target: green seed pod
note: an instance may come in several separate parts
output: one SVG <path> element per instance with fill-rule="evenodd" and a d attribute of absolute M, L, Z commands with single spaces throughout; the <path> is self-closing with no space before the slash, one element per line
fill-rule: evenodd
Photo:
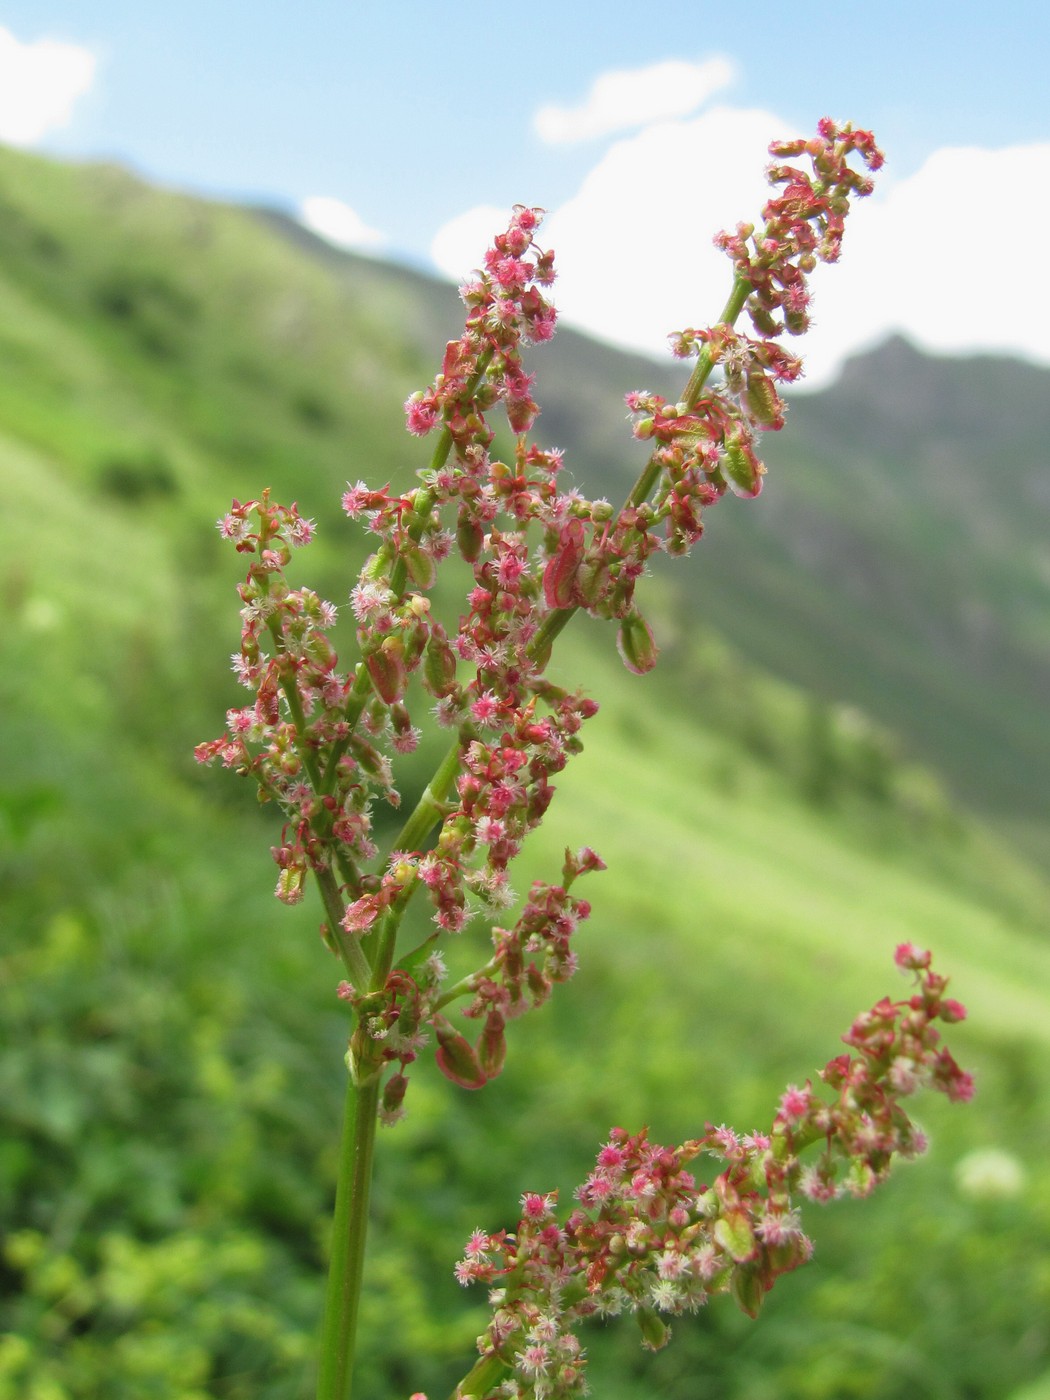
<path fill-rule="evenodd" d="M 737 495 L 750 498 L 758 495 L 762 488 L 762 477 L 765 470 L 752 453 L 737 442 L 728 445 L 720 460 L 720 466 L 731 488 Z"/>
<path fill-rule="evenodd" d="M 780 324 L 770 310 L 764 306 L 756 299 L 752 298 L 748 303 L 747 308 L 756 329 L 764 336 L 776 336 L 782 328 Z"/>
<path fill-rule="evenodd" d="M 757 1318 L 763 1302 L 766 1290 L 760 1275 L 753 1268 L 736 1268 L 733 1273 L 731 1281 L 731 1290 L 734 1298 L 741 1310 L 752 1319 Z"/>
<path fill-rule="evenodd" d="M 755 1238 L 746 1213 L 739 1210 L 722 1216 L 715 1222 L 713 1233 L 716 1241 L 738 1264 L 754 1258 L 757 1248 Z"/>
<path fill-rule="evenodd" d="M 392 704 L 403 696 L 408 680 L 407 670 L 404 663 L 403 648 L 398 638 L 387 638 L 380 647 L 366 658 L 366 665 L 376 693 L 387 705 Z"/>
<path fill-rule="evenodd" d="M 438 698 L 448 695 L 456 686 L 456 658 L 443 629 L 436 624 L 428 640 L 423 665 L 423 683 L 428 692 Z"/>
<path fill-rule="evenodd" d="M 483 546 L 484 532 L 480 523 L 476 518 L 467 515 L 461 511 L 458 519 L 456 533 L 457 545 L 464 560 L 469 563 L 474 563 L 480 555 Z"/>
<path fill-rule="evenodd" d="M 642 1334 L 643 1344 L 646 1350 L 655 1351 L 662 1349 L 670 1339 L 671 1332 L 669 1327 L 660 1317 L 655 1310 L 649 1307 L 639 1307 L 636 1312 L 635 1316 Z"/>
<path fill-rule="evenodd" d="M 543 578 L 544 595 L 550 609 L 566 609 L 574 605 L 576 598 L 576 576 L 584 557 L 584 529 L 580 520 L 571 520 L 560 531 L 557 547 L 550 556 L 545 567 Z"/>
<path fill-rule="evenodd" d="M 655 666 L 659 651 L 650 628 L 639 612 L 635 611 L 624 617 L 621 623 L 617 640 L 617 648 L 624 663 L 628 670 L 637 675 L 647 674 Z"/>
<path fill-rule="evenodd" d="M 427 590 L 433 587 L 436 577 L 436 565 L 433 557 L 416 544 L 402 551 L 407 566 L 408 574 L 417 587 Z"/>
<path fill-rule="evenodd" d="M 476 1050 L 479 1063 L 487 1079 L 492 1079 L 499 1075 L 503 1068 L 506 1056 L 505 1019 L 502 1013 L 496 1009 L 491 1009 L 488 1014 L 484 1028 L 477 1042 Z"/>
<path fill-rule="evenodd" d="M 399 1113 L 404 1099 L 408 1084 L 407 1076 L 399 1072 L 390 1077 L 384 1087 L 382 1097 L 382 1108 L 387 1115 L 395 1115 Z"/>
<path fill-rule="evenodd" d="M 746 400 L 750 411 L 756 421 L 766 426 L 777 426 L 783 423 L 782 402 L 772 381 L 763 373 L 753 370 L 747 377 Z"/>

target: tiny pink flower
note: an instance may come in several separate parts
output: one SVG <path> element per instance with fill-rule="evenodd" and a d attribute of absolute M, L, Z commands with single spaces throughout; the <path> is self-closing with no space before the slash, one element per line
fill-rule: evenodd
<path fill-rule="evenodd" d="M 230 513 L 216 521 L 217 527 L 223 538 L 238 543 L 248 537 L 249 527 L 247 519 L 241 516 Z"/>
<path fill-rule="evenodd" d="M 393 596 L 386 586 L 377 582 L 369 581 L 357 584 L 350 594 L 351 608 L 358 621 L 364 621 L 382 611 L 393 601 Z"/>
<path fill-rule="evenodd" d="M 296 515 L 289 524 L 288 531 L 289 540 L 293 546 L 301 547 L 310 543 L 316 531 L 316 522 Z"/>
<path fill-rule="evenodd" d="M 438 421 L 438 410 L 435 402 L 418 393 L 411 396 L 405 403 L 406 423 L 409 432 L 415 436 L 424 436 L 430 432 Z"/>
<path fill-rule="evenodd" d="M 902 971 L 921 970 L 930 967 L 931 955 L 928 951 L 920 950 L 912 942 L 903 942 L 897 946 L 894 957 L 896 964 Z"/>
<path fill-rule="evenodd" d="M 475 1260 L 485 1258 L 491 1248 L 491 1240 L 488 1233 L 480 1229 L 475 1229 L 471 1234 L 466 1244 L 464 1252 L 467 1259 Z"/>
<path fill-rule="evenodd" d="M 683 1276 L 688 1270 L 688 1260 L 686 1256 L 674 1250 L 664 1250 L 657 1255 L 656 1262 L 657 1271 L 661 1279 L 673 1281 Z"/>
<path fill-rule="evenodd" d="M 525 1217 L 531 1221 L 547 1220 L 552 1214 L 557 1193 L 552 1193 L 541 1194 L 535 1193 L 525 1193 L 521 1198 L 521 1206 Z"/>
<path fill-rule="evenodd" d="M 487 845 L 492 845 L 504 838 L 506 834 L 506 827 L 504 822 L 488 816 L 482 816 L 476 826 L 476 834 L 479 841 Z"/>
<path fill-rule="evenodd" d="M 349 518 L 355 519 L 370 505 L 374 498 L 374 494 L 365 482 L 359 480 L 354 487 L 349 487 L 342 497 L 342 507 Z"/>
<path fill-rule="evenodd" d="M 473 719 L 479 724 L 488 725 L 499 719 L 499 704 L 498 697 L 490 690 L 484 692 L 473 701 L 470 708 Z"/>
<path fill-rule="evenodd" d="M 545 1375 L 549 1368 L 551 1359 L 548 1346 L 542 1343 L 534 1343 L 523 1350 L 518 1356 L 518 1367 L 527 1374 L 538 1377 Z"/>
<path fill-rule="evenodd" d="M 802 1089 L 790 1084 L 780 1100 L 780 1116 L 788 1122 L 796 1122 L 806 1116 L 810 1103 L 810 1094 L 808 1089 Z"/>

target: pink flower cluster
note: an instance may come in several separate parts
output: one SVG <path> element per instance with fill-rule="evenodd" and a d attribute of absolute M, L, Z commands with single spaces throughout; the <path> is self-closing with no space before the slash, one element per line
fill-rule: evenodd
<path fill-rule="evenodd" d="M 704 1136 L 670 1149 L 649 1142 L 647 1134 L 614 1130 L 577 1195 L 578 1207 L 559 1225 L 555 1193 L 522 1197 L 523 1215 L 514 1233 L 475 1231 L 455 1272 L 459 1282 L 488 1284 L 495 1314 L 479 1343 L 480 1361 L 457 1392 L 484 1400 L 498 1396 L 556 1400 L 586 1394 L 586 1356 L 575 1333 L 588 1317 L 633 1312 L 645 1346 L 656 1350 L 669 1340 L 668 1318 L 698 1309 L 713 1295 L 726 1292 L 753 1318 L 776 1279 L 809 1260 L 813 1246 L 802 1230 L 795 1194 L 824 1202 L 843 1192 L 864 1196 L 888 1175 L 893 1156 L 914 1157 L 925 1148 L 925 1138 L 901 1105 L 922 1084 L 943 1091 L 953 1100 L 969 1099 L 974 1084 L 941 1043 L 934 1022 L 954 1023 L 966 1015 L 959 1003 L 945 997 L 946 979 L 930 970 L 930 955 L 904 944 L 897 952 L 898 966 L 913 973 L 917 990 L 905 1000 L 884 1000 L 856 1021 L 843 1039 L 856 1051 L 834 1058 L 819 1076 L 835 1095 L 829 1102 L 808 1084 L 785 1091 L 769 1132 L 740 1135 L 730 1128 L 708 1126 Z M 687 1166 L 705 1152 L 727 1164 L 709 1185 L 698 1181 Z M 803 1164 L 802 1152 L 820 1144 L 816 1162 Z"/>
<path fill-rule="evenodd" d="M 256 780 L 263 798 L 277 802 L 287 817 L 280 845 L 272 852 L 280 871 L 277 896 L 290 904 L 301 898 L 307 870 L 328 868 L 334 845 L 340 848 L 348 885 L 361 883 L 353 861 L 374 856 L 369 808 L 376 790 L 396 803 L 390 760 L 371 740 L 400 721 L 375 704 L 356 707 L 353 681 L 339 673 L 337 655 L 326 634 L 336 621 L 336 608 L 309 589 L 291 589 L 284 575 L 292 547 L 310 542 L 315 526 L 292 507 L 274 503 L 265 492 L 259 501 L 236 502 L 218 524 L 222 536 L 234 542 L 239 552 L 255 556 L 240 589 L 242 628 L 240 651 L 232 658 L 235 675 L 255 696 L 253 704 L 227 712 L 227 734 L 195 747 L 198 762 L 216 761 Z"/>
<path fill-rule="evenodd" d="M 556 314 L 545 293 L 554 279 L 553 255 L 536 244 L 543 211 L 519 206 L 462 293 L 467 310 L 464 334 L 447 345 L 440 375 L 405 404 L 409 432 L 435 436 L 431 463 L 415 488 L 401 493 L 357 482 L 342 495 L 346 515 L 365 526 L 372 549 L 350 594 L 359 660 L 344 674 L 327 634 L 336 608 L 284 578 L 292 547 L 309 542 L 313 523 L 269 498 L 233 504 L 219 531 L 253 560 L 241 589 L 243 633 L 234 669 L 255 700 L 228 713 L 226 734 L 197 748 L 196 755 L 251 776 L 285 816 L 275 855 L 278 898 L 295 903 L 312 872 L 325 902 L 325 940 L 342 955 L 350 975 L 340 992 L 357 1013 L 356 1065 L 362 1074 L 396 1061 L 400 1077 L 432 1029 L 442 1071 L 475 1087 L 502 1064 L 502 1023 L 544 996 L 576 966 L 566 939 L 588 907 L 567 894 L 576 869 L 558 886 L 538 886 L 513 930 L 493 929 L 496 954 L 476 975 L 447 990 L 433 940 L 462 930 L 473 913 L 491 917 L 514 902 L 508 867 L 550 806 L 556 777 L 581 746 L 580 728 L 598 709 L 590 697 L 551 684 L 545 673 L 553 641 L 577 608 L 617 621 L 619 653 L 632 672 L 645 673 L 656 663 L 657 645 L 634 600 L 635 587 L 655 550 L 684 553 L 703 531 L 703 512 L 731 486 L 746 496 L 757 493 L 762 469 L 753 449 L 753 428 L 780 426 L 784 414 L 774 384 L 797 376 L 800 363 L 773 342 L 739 336 L 730 323 L 745 305 L 769 335 L 801 329 L 805 276 L 815 258 L 835 255 L 849 198 L 870 188 L 848 163 L 855 152 L 873 169 L 880 159 L 868 135 L 825 122 L 814 141 L 776 144 L 776 155 L 808 155 L 813 173 L 777 164 L 763 234 L 742 227 L 722 240 L 735 261 L 735 312 L 709 331 L 682 333 L 677 348 L 700 357 L 681 404 L 643 393 L 629 396 L 636 436 L 652 444 L 652 455 L 621 510 L 560 486 L 561 453 L 525 439 L 537 412 L 521 349 L 553 335 Z M 451 751 L 387 853 L 381 855 L 372 835 L 375 802 L 400 805 L 395 766 L 421 737 L 409 698 L 414 677 L 429 698 L 435 720 L 454 735 Z M 473 572 L 463 611 L 455 622 L 438 618 L 430 596 L 441 564 L 455 551 Z M 394 963 L 397 933 L 407 902 L 424 889 L 437 930 L 422 948 Z M 480 1042 L 472 1046 L 440 1016 L 450 999 L 470 998 L 467 1015 L 486 1019 Z M 497 458 L 489 414 L 500 404 L 516 436 L 513 450 Z M 724 386 L 704 395 L 704 381 L 718 364 Z M 387 1108 L 395 1116 L 404 1089 L 397 1079 Z"/>
<path fill-rule="evenodd" d="M 511 428 L 518 434 L 529 431 L 539 410 L 531 397 L 532 379 L 522 369 L 519 350 L 522 341 L 541 342 L 553 337 L 557 312 L 540 291 L 554 282 L 553 253 L 538 251 L 533 237 L 542 219 L 543 210 L 517 206 L 508 229 L 496 237 L 475 280 L 464 285 L 460 292 L 469 312 L 463 336 L 447 345 L 440 376 L 431 387 L 412 396 L 405 405 L 409 432 L 422 436 L 440 425 L 452 435 L 458 458 L 469 458 L 476 449 L 487 450 L 493 439 L 483 414 L 497 399 L 503 402 Z"/>
<path fill-rule="evenodd" d="M 778 386 L 799 379 L 803 362 L 775 342 L 785 332 L 798 336 L 808 328 L 811 297 L 807 279 L 818 261 L 836 261 L 851 197 L 870 194 L 873 182 L 848 163 L 855 153 L 871 172 L 884 163 L 870 133 L 823 119 L 814 139 L 773 142 L 770 154 L 781 157 L 807 156 L 812 171 L 779 162 L 768 167 L 768 181 L 780 191 L 765 204 L 761 232 L 749 223 L 719 234 L 714 242 L 732 258 L 736 280 L 729 306 L 731 317 L 707 329 L 679 331 L 670 337 L 673 352 L 680 357 L 700 356 L 700 365 L 680 403 L 670 404 L 654 393 L 628 395 L 636 437 L 656 443 L 652 460 L 660 465 L 662 486 L 654 503 L 655 521 L 666 520 L 664 548 L 675 554 L 685 554 L 703 532 L 703 512 L 729 488 L 745 498 L 759 494 L 765 470 L 756 446 L 756 432 L 783 428 L 785 408 Z M 731 321 L 746 308 L 758 338 L 735 331 Z M 720 388 L 703 394 L 704 380 L 716 365 L 722 373 Z"/>
<path fill-rule="evenodd" d="M 436 933 L 401 966 L 389 972 L 384 994 L 359 998 L 349 983 L 341 984 L 340 995 L 354 1003 L 375 1046 L 375 1056 L 382 1064 L 397 1062 L 398 1068 L 383 1090 L 381 1117 L 388 1125 L 399 1119 L 406 1085 L 404 1072 L 426 1042 L 427 1026 L 435 1033 L 437 1066 L 448 1079 L 466 1089 L 479 1089 L 502 1071 L 506 1055 L 505 1028 L 508 1021 L 545 1003 L 556 983 L 567 982 L 577 969 L 577 958 L 570 941 L 580 925 L 590 914 L 590 903 L 569 893 L 579 875 L 605 867 L 593 851 L 585 848 L 578 853 L 566 852 L 561 885 L 534 882 L 521 914 L 511 929 L 494 926 L 491 935 L 494 953 L 486 964 L 450 988 L 444 988 L 445 968 L 439 954 L 430 948 Z M 451 1025 L 441 1012 L 454 1000 L 470 997 L 463 1016 L 484 1023 L 473 1043 Z"/>

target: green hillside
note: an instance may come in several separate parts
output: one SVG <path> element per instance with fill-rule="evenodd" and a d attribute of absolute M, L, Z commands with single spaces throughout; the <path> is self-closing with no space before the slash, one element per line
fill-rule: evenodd
<path fill-rule="evenodd" d="M 853 366 L 838 389 L 797 401 L 761 500 L 721 505 L 696 556 L 650 579 L 646 607 L 664 647 L 663 665 L 641 681 L 619 668 L 609 633 L 578 619 L 560 644 L 555 666 L 602 701 L 584 756 L 566 773 L 548 823 L 532 840 L 517 887 L 557 866 L 564 845 L 594 844 L 610 866 L 593 884 L 579 977 L 516 1031 L 505 1076 L 479 1096 L 458 1092 L 426 1065 L 413 1077 L 406 1123 L 381 1139 L 362 1395 L 379 1399 L 450 1390 L 483 1323 L 484 1300 L 459 1291 L 450 1268 L 471 1228 L 506 1224 L 523 1189 L 572 1191 L 612 1122 L 678 1139 L 723 1118 L 747 1130 L 767 1122 L 785 1082 L 812 1076 L 857 1011 L 900 987 L 891 951 L 904 938 L 932 947 L 972 1014 L 955 1045 L 981 1086 L 970 1108 L 923 1104 L 934 1147 L 874 1199 L 814 1212 L 815 1263 L 777 1288 L 757 1326 L 723 1305 L 679 1324 L 669 1350 L 646 1358 L 628 1327 L 592 1334 L 594 1393 L 608 1400 L 898 1399 L 1002 1400 L 1050 1376 L 1050 1077 L 1050 926 L 1044 877 L 1024 855 L 1043 840 L 1049 740 L 1038 716 L 1049 622 L 1041 529 L 1044 375 L 1000 362 L 932 362 L 894 344 Z M 154 190 L 114 167 L 72 167 L 0 150 L 0 477 L 7 520 L 0 647 L 0 1113 L 0 1399 L 286 1400 L 308 1394 L 347 1034 L 313 907 L 288 911 L 271 899 L 273 824 L 231 777 L 195 769 L 191 745 L 218 732 L 237 691 L 226 665 L 236 641 L 238 558 L 223 552 L 212 523 L 230 501 L 271 486 L 320 522 L 301 568 L 339 604 L 363 546 L 337 507 L 344 480 L 409 481 L 422 456 L 401 428 L 401 401 L 432 376 L 434 349 L 458 329 L 455 293 L 410 271 L 335 253 L 283 219 Z M 634 473 L 621 392 L 659 377 L 653 367 L 563 332 L 537 358 L 542 434 L 564 446 L 580 481 L 616 496 Z M 427 745 L 403 776 L 406 802 L 426 779 Z"/>

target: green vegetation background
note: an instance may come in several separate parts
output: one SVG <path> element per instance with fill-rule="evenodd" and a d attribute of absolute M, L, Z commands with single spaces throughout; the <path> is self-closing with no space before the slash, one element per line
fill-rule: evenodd
<path fill-rule="evenodd" d="M 761 501 L 723 504 L 694 558 L 649 580 L 648 610 L 665 651 L 660 668 L 641 682 L 620 669 L 607 631 L 574 621 L 555 664 L 603 703 L 517 883 L 552 872 L 565 845 L 594 844 L 610 865 L 592 884 L 578 980 L 515 1029 L 505 1076 L 480 1096 L 457 1091 L 426 1065 L 413 1076 L 407 1122 L 380 1140 L 361 1395 L 377 1400 L 451 1389 L 484 1322 L 484 1299 L 459 1290 L 450 1270 L 470 1229 L 510 1224 L 523 1189 L 572 1191 L 612 1123 L 679 1140 L 712 1119 L 751 1129 L 767 1123 L 784 1084 L 815 1074 L 856 1012 L 898 986 L 891 949 L 904 938 L 932 947 L 972 1015 L 954 1039 L 980 1086 L 974 1106 L 920 1105 L 933 1149 L 871 1201 L 811 1211 L 815 1262 L 777 1287 L 756 1325 L 723 1303 L 677 1325 L 671 1347 L 650 1358 L 630 1324 L 591 1332 L 593 1391 L 604 1400 L 1036 1399 L 1050 1394 L 1050 953 L 1045 882 L 1049 622 L 1045 373 L 1005 362 L 930 362 L 898 342 L 853 365 L 836 389 L 798 401 Z M 406 271 L 332 253 L 279 216 L 206 204 L 149 188 L 115 167 L 77 168 L 0 151 L 0 480 L 7 527 L 0 573 L 0 1115 L 0 1400 L 286 1400 L 309 1395 L 342 1091 L 346 1026 L 311 906 L 289 911 L 272 900 L 274 822 L 229 775 L 196 771 L 191 745 L 216 733 L 239 694 L 226 663 L 237 642 L 237 561 L 212 528 L 228 501 L 270 485 L 320 521 L 320 540 L 302 558 L 303 578 L 342 604 L 363 544 L 337 508 L 343 480 L 409 481 L 422 459 L 400 427 L 403 397 L 431 378 L 434 352 L 458 327 L 454 294 Z M 562 444 L 587 489 L 617 498 L 636 470 L 619 398 L 663 372 L 562 332 L 538 368 L 542 438 Z M 405 770 L 406 803 L 425 780 L 428 751 Z"/>

